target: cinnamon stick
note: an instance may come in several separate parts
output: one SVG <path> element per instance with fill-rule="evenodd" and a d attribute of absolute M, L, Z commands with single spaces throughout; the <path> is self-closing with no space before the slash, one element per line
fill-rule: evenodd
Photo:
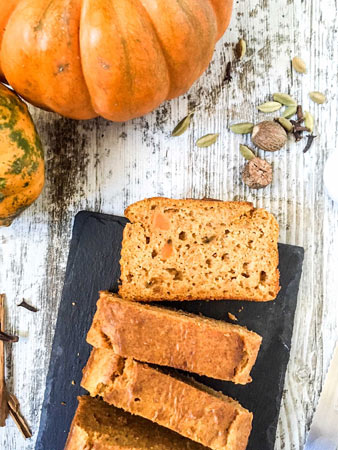
<path fill-rule="evenodd" d="M 0 340 L 4 342 L 11 342 L 13 343 L 18 342 L 19 338 L 18 336 L 11 335 L 1 330 L 0 333 Z"/>
<path fill-rule="evenodd" d="M 8 402 L 7 394 L 7 390 L 5 380 L 5 355 L 4 342 L 0 339 L 0 427 L 4 427 L 5 425 L 9 410 L 7 400 Z M 0 331 L 4 331 L 5 325 L 5 310 L 4 308 L 5 294 L 0 294 Z"/>
<path fill-rule="evenodd" d="M 8 414 L 10 414 L 15 423 L 25 438 L 30 438 L 32 435 L 31 431 L 26 421 L 20 411 L 20 406 L 18 401 L 14 394 L 9 393 L 6 386 L 5 377 L 5 350 L 4 341 L 15 342 L 19 339 L 15 336 L 11 336 L 4 332 L 5 326 L 5 307 L 4 309 L 5 294 L 0 294 L 0 334 L 7 339 L 0 339 L 0 426 L 4 427 Z"/>
<path fill-rule="evenodd" d="M 21 413 L 20 410 L 20 406 L 19 402 L 15 396 L 14 394 L 9 393 L 8 396 L 8 401 L 9 413 L 24 437 L 25 438 L 30 438 L 32 435 L 31 431 L 25 419 Z"/>

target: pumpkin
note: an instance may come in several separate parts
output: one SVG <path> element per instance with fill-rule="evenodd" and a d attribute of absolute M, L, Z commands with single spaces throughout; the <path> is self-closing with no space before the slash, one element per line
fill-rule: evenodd
<path fill-rule="evenodd" d="M 33 202 L 34 202 L 41 192 L 44 184 L 44 162 L 43 151 L 40 139 L 37 133 L 27 107 L 23 101 L 9 89 L 0 83 L 0 226 L 6 226 L 10 225 L 14 218 L 18 215 Z"/>
<path fill-rule="evenodd" d="M 230 20 L 233 0 L 2 0 L 0 7 L 0 75 L 24 98 L 32 104 L 74 119 L 89 119 L 99 115 L 113 121 L 125 121 L 148 113 L 164 101 L 182 95 L 206 69 L 211 59 L 216 42 L 223 34 Z"/>

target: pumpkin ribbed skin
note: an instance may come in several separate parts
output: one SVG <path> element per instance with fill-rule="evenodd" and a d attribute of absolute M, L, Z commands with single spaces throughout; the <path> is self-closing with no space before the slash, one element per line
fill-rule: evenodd
<path fill-rule="evenodd" d="M 14 218 L 18 215 L 33 202 L 34 202 L 41 192 L 44 182 L 44 163 L 43 152 L 40 139 L 37 133 L 26 105 L 11 91 L 0 83 L 0 226 L 6 226 L 10 225 Z"/>
<path fill-rule="evenodd" d="M 211 59 L 216 41 L 221 37 L 229 23 L 233 0 L 31 0 L 6 0 L 0 4 L 0 77 L 5 78 L 18 93 L 34 105 L 56 112 L 67 117 L 78 119 L 88 119 L 99 115 L 114 121 L 123 121 L 146 114 L 165 100 L 178 96 L 185 92 L 204 71 Z"/>

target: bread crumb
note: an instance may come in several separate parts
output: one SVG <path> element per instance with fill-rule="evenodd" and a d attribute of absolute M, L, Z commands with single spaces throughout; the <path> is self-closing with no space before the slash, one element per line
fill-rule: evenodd
<path fill-rule="evenodd" d="M 238 312 L 242 312 L 244 308 L 243 305 L 238 311 Z"/>
<path fill-rule="evenodd" d="M 228 313 L 229 320 L 230 319 L 234 321 L 238 321 L 237 317 L 233 314 L 229 312 Z"/>
<path fill-rule="evenodd" d="M 71 384 L 74 385 L 76 384 L 74 380 L 72 380 Z"/>

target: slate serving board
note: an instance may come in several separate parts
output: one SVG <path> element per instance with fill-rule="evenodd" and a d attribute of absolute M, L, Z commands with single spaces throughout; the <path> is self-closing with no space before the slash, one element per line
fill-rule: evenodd
<path fill-rule="evenodd" d="M 116 292 L 120 273 L 119 261 L 123 229 L 127 222 L 125 218 L 84 211 L 76 214 L 66 273 L 52 350 L 38 437 L 35 450 L 63 450 L 70 425 L 77 406 L 77 396 L 86 393 L 80 386 L 82 371 L 90 352 L 90 346 L 86 343 L 85 338 L 94 314 L 99 290 L 107 289 Z M 253 383 L 244 386 L 237 386 L 231 383 L 209 379 L 205 377 L 195 377 L 211 387 L 239 400 L 242 405 L 254 413 L 253 428 L 247 450 L 273 450 L 286 369 L 289 358 L 291 339 L 304 251 L 301 247 L 279 244 L 281 291 L 275 301 L 265 303 L 243 302 L 238 301 L 184 302 L 167 303 L 167 305 L 218 319 L 229 321 L 228 312 L 236 315 L 239 324 L 247 327 L 263 336 L 263 341 L 256 364 L 252 372 Z"/>

